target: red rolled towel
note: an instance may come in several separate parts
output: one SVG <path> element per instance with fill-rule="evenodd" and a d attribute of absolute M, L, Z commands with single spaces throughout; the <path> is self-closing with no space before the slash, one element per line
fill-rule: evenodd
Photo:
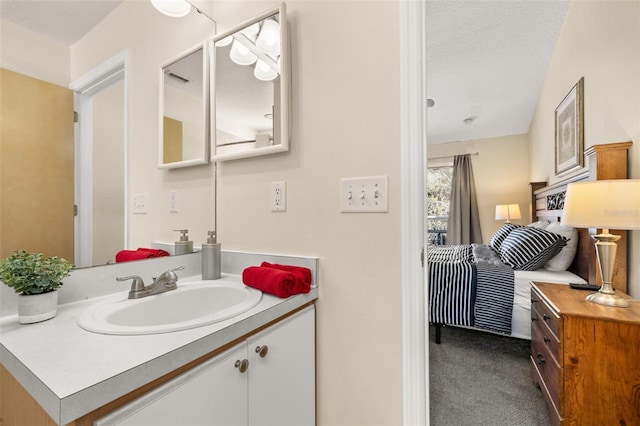
<path fill-rule="evenodd" d="M 116 254 L 115 259 L 117 263 L 144 259 L 149 258 L 149 254 L 147 253 L 136 250 L 121 250 Z"/>
<path fill-rule="evenodd" d="M 297 293 L 298 286 L 296 277 L 293 273 L 271 268 L 251 266 L 243 270 L 242 279 L 244 284 L 251 287 L 256 288 L 264 292 L 280 297 L 285 298 Z"/>
<path fill-rule="evenodd" d="M 150 258 L 166 256 L 169 256 L 169 252 L 159 249 L 139 248 L 136 250 L 122 250 L 117 253 L 115 259 L 117 263 Z"/>
<path fill-rule="evenodd" d="M 160 249 L 142 248 L 138 248 L 138 251 L 148 253 L 148 257 L 160 257 L 169 256 L 169 254 L 167 251 Z"/>
<path fill-rule="evenodd" d="M 311 285 L 312 280 L 312 276 L 311 272 L 309 268 L 289 265 L 273 264 L 266 262 L 262 262 L 261 267 L 271 268 L 293 273 L 299 281 L 300 287 L 299 292 L 304 293 L 309 293 Z"/>

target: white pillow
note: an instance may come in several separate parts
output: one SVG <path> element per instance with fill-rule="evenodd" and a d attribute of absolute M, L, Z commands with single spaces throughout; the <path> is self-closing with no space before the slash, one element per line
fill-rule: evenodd
<path fill-rule="evenodd" d="M 545 220 L 539 220 L 539 221 L 528 224 L 527 226 L 536 228 L 541 229 L 545 229 L 549 226 L 550 222 Z"/>
<path fill-rule="evenodd" d="M 547 262 L 544 266 L 545 269 L 551 271 L 564 271 L 568 269 L 573 261 L 577 250 L 578 238 L 578 233 L 576 229 L 572 227 L 562 225 L 558 222 L 552 222 L 547 226 L 545 230 L 563 236 L 568 240 L 567 243 L 558 254 Z"/>

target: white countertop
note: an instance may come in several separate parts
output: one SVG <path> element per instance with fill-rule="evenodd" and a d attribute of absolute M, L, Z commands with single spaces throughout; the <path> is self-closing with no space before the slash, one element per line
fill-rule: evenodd
<path fill-rule="evenodd" d="M 15 315 L 4 317 L 0 323 L 0 359 L 5 367 L 40 404 L 50 416 L 60 424 L 65 424 L 76 419 L 113 400 L 239 338 L 268 323 L 316 299 L 318 294 L 317 288 L 312 288 L 310 293 L 297 295 L 284 299 L 265 294 L 257 306 L 231 319 L 188 330 L 160 334 L 133 336 L 103 335 L 87 331 L 77 326 L 77 318 L 87 307 L 103 299 L 103 297 L 60 305 L 55 318 L 40 323 L 25 325 L 19 324 Z M 241 277 L 237 275 L 223 274 L 221 280 L 242 286 Z M 191 278 L 181 278 L 180 281 L 188 282 Z"/>

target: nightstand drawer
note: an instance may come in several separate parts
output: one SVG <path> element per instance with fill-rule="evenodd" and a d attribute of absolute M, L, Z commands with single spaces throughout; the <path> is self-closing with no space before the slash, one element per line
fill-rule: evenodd
<path fill-rule="evenodd" d="M 559 341 L 559 329 L 558 325 L 559 321 L 559 317 L 544 301 L 541 295 L 533 288 L 531 290 L 532 321 L 534 320 L 533 315 L 535 310 L 539 315 L 539 319 L 549 328 L 550 332 L 554 334 L 557 340 Z"/>
<path fill-rule="evenodd" d="M 544 384 L 547 389 L 555 407 L 560 407 L 560 392 L 559 385 L 562 381 L 563 368 L 556 360 L 557 354 L 552 354 L 549 348 L 544 342 L 539 330 L 532 326 L 531 354 L 532 362 L 534 361 Z"/>
<path fill-rule="evenodd" d="M 547 321 L 544 320 L 544 314 L 538 311 L 538 307 L 541 303 L 537 304 L 532 304 L 531 312 L 532 328 L 532 341 L 534 338 L 533 330 L 536 330 L 542 344 L 548 347 L 551 353 L 559 364 L 561 364 L 560 347 L 561 346 L 558 338 L 557 329 L 554 334 L 548 324 L 557 325 L 557 322 Z M 546 317 L 550 317 L 548 313 Z"/>

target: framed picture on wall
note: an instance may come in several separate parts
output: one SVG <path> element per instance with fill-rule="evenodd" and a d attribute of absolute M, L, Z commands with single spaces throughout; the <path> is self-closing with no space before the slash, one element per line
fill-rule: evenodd
<path fill-rule="evenodd" d="M 555 110 L 555 174 L 558 175 L 574 170 L 583 166 L 584 141 L 584 112 L 583 105 L 584 83 L 584 77 L 582 77 L 573 87 Z"/>

